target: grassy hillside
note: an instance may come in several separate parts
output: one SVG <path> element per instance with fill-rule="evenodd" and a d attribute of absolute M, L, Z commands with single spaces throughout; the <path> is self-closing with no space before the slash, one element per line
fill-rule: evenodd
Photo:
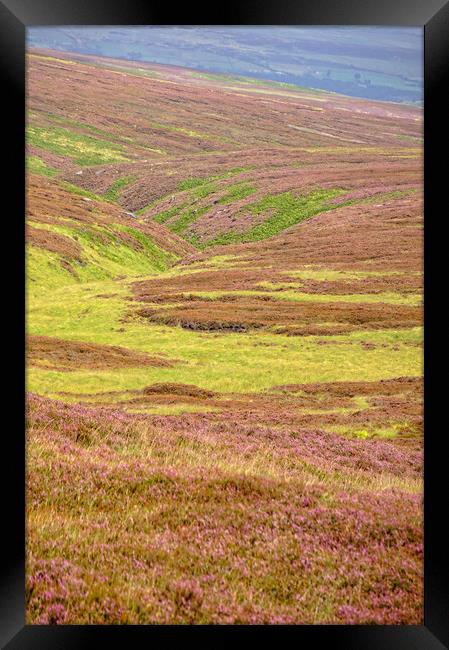
<path fill-rule="evenodd" d="M 198 76 L 184 70 L 33 51 L 29 55 L 27 162 L 27 619 L 29 623 L 343 623 L 420 624 L 422 620 L 422 183 L 421 112 L 417 109 L 275 86 Z"/>
<path fill-rule="evenodd" d="M 31 293 L 48 295 L 48 289 L 64 288 L 70 285 L 109 279 L 135 274 L 160 272 L 169 268 L 177 259 L 194 249 L 182 240 L 153 224 L 144 226 L 122 209 L 106 199 L 57 180 L 44 179 L 32 173 L 28 175 L 27 198 L 27 271 L 28 287 Z"/>

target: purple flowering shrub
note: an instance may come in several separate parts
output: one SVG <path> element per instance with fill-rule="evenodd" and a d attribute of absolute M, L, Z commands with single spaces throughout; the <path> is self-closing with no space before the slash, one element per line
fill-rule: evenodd
<path fill-rule="evenodd" d="M 421 624 L 422 618 L 422 506 L 417 484 L 421 461 L 418 453 L 383 442 L 352 440 L 310 429 L 290 431 L 215 421 L 200 415 L 185 417 L 148 417 L 99 408 L 72 406 L 29 394 L 27 405 L 27 616 L 29 623 L 73 624 L 218 623 L 262 623 Z"/>

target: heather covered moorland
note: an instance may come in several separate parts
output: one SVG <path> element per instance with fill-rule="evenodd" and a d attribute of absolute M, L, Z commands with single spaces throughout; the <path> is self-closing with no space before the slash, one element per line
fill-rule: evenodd
<path fill-rule="evenodd" d="M 26 213 L 27 435 L 27 623 L 158 624 L 256 623 L 421 624 L 423 615 L 422 572 L 422 226 L 422 110 L 414 106 L 365 100 L 286 84 L 225 75 L 208 75 L 184 68 L 31 48 L 27 68 L 27 208 Z"/>

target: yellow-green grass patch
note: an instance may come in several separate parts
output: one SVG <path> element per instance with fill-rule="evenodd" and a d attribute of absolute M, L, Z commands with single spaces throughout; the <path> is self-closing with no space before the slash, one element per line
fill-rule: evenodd
<path fill-rule="evenodd" d="M 119 276 L 135 276 L 141 273 L 158 273 L 170 267 L 176 259 L 174 255 L 162 250 L 147 236 L 140 230 L 118 224 L 111 224 L 107 227 L 93 225 L 83 228 L 72 228 L 68 225 L 46 224 L 32 224 L 38 228 L 63 235 L 77 242 L 82 248 L 81 260 L 69 260 L 73 273 L 61 266 L 62 256 L 28 244 L 26 258 L 27 288 L 32 292 L 76 283 L 106 280 Z M 133 237 L 139 246 L 134 248 L 119 238 L 115 233 L 124 232 Z"/>
<path fill-rule="evenodd" d="M 141 368 L 117 371 L 82 371 L 67 373 L 30 368 L 28 374 L 28 388 L 46 394 L 64 390 L 73 393 L 95 393 L 141 389 L 155 382 L 186 383 L 221 392 L 256 392 L 278 385 L 289 383 L 378 380 L 403 376 L 420 376 L 422 372 L 422 349 L 414 341 L 414 333 L 408 330 L 393 332 L 365 332 L 359 338 L 349 335 L 328 337 L 330 345 L 321 346 L 319 337 L 292 337 L 263 333 L 239 334 L 213 334 L 188 331 L 178 327 L 157 326 L 134 320 L 122 321 L 125 311 L 132 304 L 123 301 L 123 295 L 106 298 L 99 297 L 99 289 L 78 296 L 74 286 L 67 290 L 53 292 L 52 300 L 33 300 L 28 306 L 28 330 L 30 334 L 49 335 L 65 339 L 116 345 L 155 354 L 163 350 L 166 355 L 184 362 L 171 368 Z M 365 349 L 364 342 L 375 340 L 378 344 L 372 349 Z"/>
<path fill-rule="evenodd" d="M 373 424 L 364 426 L 356 425 L 351 426 L 345 425 L 337 425 L 323 426 L 327 431 L 361 439 L 377 438 L 392 439 L 404 432 L 407 432 L 409 428 L 409 424 L 406 422 L 391 422 L 381 426 Z"/>
<path fill-rule="evenodd" d="M 217 299 L 230 296 L 246 296 L 250 297 L 263 296 L 276 300 L 280 300 L 296 302 L 332 303 L 337 302 L 362 303 L 374 303 L 395 304 L 416 306 L 422 304 L 422 296 L 419 294 L 403 294 L 391 292 L 384 292 L 365 294 L 339 294 L 317 293 L 302 293 L 297 291 L 289 290 L 273 292 L 268 292 L 253 290 L 234 290 L 232 291 L 202 291 L 186 292 L 185 295 L 189 295 L 213 299 Z"/>
<path fill-rule="evenodd" d="M 421 272 L 377 270 L 349 270 L 328 268 L 319 266 L 305 266 L 299 269 L 281 271 L 283 274 L 303 280 L 331 281 L 336 280 L 361 280 L 372 277 L 387 277 L 401 275 L 421 275 Z M 264 284 L 268 286 L 269 282 Z"/>
<path fill-rule="evenodd" d="M 363 410 L 367 410 L 371 408 L 369 401 L 363 396 L 356 396 L 351 399 L 353 405 L 348 407 L 334 407 L 312 408 L 300 408 L 299 411 L 303 414 L 313 415 L 340 414 L 352 414 Z"/>
<path fill-rule="evenodd" d="M 34 126 L 27 126 L 26 137 L 27 143 L 42 149 L 48 150 L 59 155 L 67 156 L 74 159 L 75 162 L 82 166 L 96 165 L 115 162 L 119 162 L 128 160 L 121 145 L 91 136 L 82 135 L 73 131 L 60 127 L 54 127 L 46 128 Z"/>
<path fill-rule="evenodd" d="M 28 155 L 26 158 L 26 166 L 27 172 L 33 173 L 46 176 L 55 176 L 58 172 L 58 170 L 54 168 L 47 165 L 42 159 L 37 156 L 32 156 Z"/>

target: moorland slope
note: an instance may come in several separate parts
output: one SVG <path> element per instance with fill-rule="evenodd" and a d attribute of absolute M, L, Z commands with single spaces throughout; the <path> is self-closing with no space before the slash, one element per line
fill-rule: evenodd
<path fill-rule="evenodd" d="M 27 184 L 27 616 L 30 623 L 347 623 L 420 624 L 422 616 L 422 112 L 410 106 L 362 100 L 273 83 L 198 74 L 187 69 L 31 49 L 28 55 Z"/>

